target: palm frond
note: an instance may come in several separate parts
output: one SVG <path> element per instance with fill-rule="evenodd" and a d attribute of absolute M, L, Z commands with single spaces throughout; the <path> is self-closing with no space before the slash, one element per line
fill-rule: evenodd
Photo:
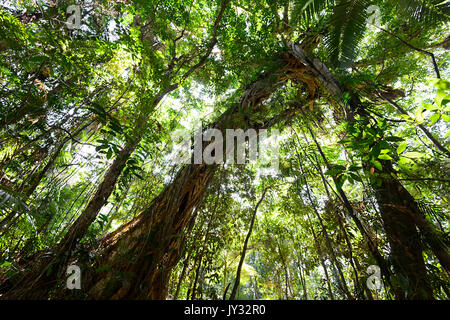
<path fill-rule="evenodd" d="M 299 22 L 303 24 L 308 25 L 315 20 L 320 16 L 322 11 L 330 6 L 336 2 L 333 0 L 299 0 L 295 1 L 293 9 L 292 16 L 296 18 Z"/>
<path fill-rule="evenodd" d="M 428 23 L 434 21 L 448 21 L 450 17 L 450 1 L 446 0 L 397 0 L 397 6 L 399 15 L 404 19 L 411 22 Z"/>
<path fill-rule="evenodd" d="M 334 7 L 329 22 L 329 29 L 325 39 L 325 46 L 327 47 L 332 65 L 344 67 L 357 56 L 357 46 L 362 39 L 366 29 L 367 13 L 366 11 L 369 6 L 369 0 L 340 0 Z"/>
<path fill-rule="evenodd" d="M 368 1 L 354 1 L 352 5 L 348 11 L 348 19 L 342 32 L 341 51 L 340 61 L 345 66 L 356 58 L 358 52 L 357 50 L 359 42 L 363 39 L 367 24 L 367 13 Z"/>

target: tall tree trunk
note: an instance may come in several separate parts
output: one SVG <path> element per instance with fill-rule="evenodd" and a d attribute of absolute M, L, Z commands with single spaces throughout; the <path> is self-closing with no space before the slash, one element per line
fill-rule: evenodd
<path fill-rule="evenodd" d="M 187 269 L 189 265 L 191 254 L 191 252 L 189 252 L 189 253 L 185 260 L 183 264 L 183 267 L 180 275 L 178 279 L 176 288 L 175 293 L 173 297 L 173 300 L 177 300 L 178 298 L 182 283 L 186 274 Z"/>
<path fill-rule="evenodd" d="M 392 263 L 397 274 L 401 275 L 402 279 L 396 279 L 394 287 L 398 299 L 433 299 L 433 294 L 427 278 L 424 260 L 422 254 L 423 250 L 414 220 L 409 215 L 402 212 L 401 208 L 410 206 L 408 204 L 415 201 L 396 179 L 387 178 L 389 176 L 389 172 L 384 172 L 380 187 L 372 184 L 379 205 L 386 233 L 391 249 Z M 403 285 L 400 284 L 406 279 L 407 284 Z"/>
<path fill-rule="evenodd" d="M 201 269 L 202 265 L 203 255 L 202 253 L 199 258 L 196 261 L 197 266 L 196 268 L 194 280 L 191 290 L 191 294 L 190 298 L 191 300 L 195 300 L 196 298 L 197 285 Z"/>
<path fill-rule="evenodd" d="M 324 271 L 327 282 L 327 286 L 330 299 L 333 300 L 335 299 L 333 293 L 331 286 L 331 283 L 328 271 L 325 263 L 324 256 L 313 225 L 309 214 L 307 213 L 306 213 L 313 238 L 316 248 L 320 263 L 321 264 Z"/>
<path fill-rule="evenodd" d="M 380 187 L 374 187 L 379 204 L 386 233 L 391 248 L 392 258 L 395 270 L 401 277 L 409 282 L 408 290 L 399 285 L 394 284 L 396 297 L 399 299 L 432 299 L 433 295 L 428 281 L 419 237 L 415 223 L 399 210 L 397 206 L 404 206 L 410 198 L 402 191 L 402 187 L 395 179 L 391 179 L 389 174 L 380 176 L 382 181 Z M 312 71 L 323 84 L 332 96 L 340 103 L 344 92 L 338 81 L 334 77 L 328 69 L 318 58 L 307 54 L 300 46 L 293 44 L 291 47 L 291 53 L 303 63 L 309 66 Z M 355 94 L 349 102 L 350 110 L 347 120 L 352 121 L 351 113 L 359 111 L 362 105 L 358 97 Z"/>
<path fill-rule="evenodd" d="M 347 246 L 349 254 L 349 262 L 352 267 L 355 277 L 354 281 L 354 285 L 356 293 L 356 296 L 362 298 L 363 296 L 360 286 L 359 277 L 357 269 L 355 265 L 355 258 L 353 254 L 353 248 L 350 240 L 347 234 L 347 230 L 340 212 L 335 207 L 332 202 L 333 200 L 330 193 L 325 176 L 318 158 L 316 153 L 313 149 L 314 158 L 315 162 L 310 158 L 312 164 L 315 164 L 318 171 L 321 177 L 323 185 L 325 189 L 328 199 L 329 203 L 333 206 L 332 210 L 337 220 Z M 314 136 L 310 127 L 306 123 L 306 125 L 314 140 L 319 149 L 320 148 Z M 308 140 L 304 132 L 302 132 L 306 142 Z M 299 143 L 298 138 L 296 133 L 294 133 L 296 138 Z M 305 115 L 302 109 L 302 111 L 303 115 Z M 303 149 L 304 153 L 306 151 Z"/>
<path fill-rule="evenodd" d="M 98 264 L 112 266 L 112 271 L 98 274 L 90 274 L 91 279 L 86 289 L 89 297 L 94 299 L 119 298 L 136 299 L 165 299 L 167 292 L 167 283 L 171 270 L 180 258 L 181 243 L 182 235 L 193 210 L 199 205 L 217 167 L 213 165 L 209 166 L 204 164 L 198 165 L 191 164 L 184 167 L 179 173 L 173 183 L 166 188 L 158 197 L 153 200 L 149 207 L 135 219 L 120 230 L 104 240 L 102 246 L 106 248 Z M 245 130 L 249 128 L 263 128 L 267 124 L 262 125 L 258 122 L 252 123 L 246 113 L 264 113 L 262 104 L 279 84 L 274 78 L 273 74 L 268 73 L 247 87 L 239 103 L 224 113 L 215 124 L 215 128 L 222 130 L 226 128 L 241 128 Z M 126 279 L 117 279 L 116 274 L 127 274 Z M 277 123 L 272 118 L 269 124 Z"/>
<path fill-rule="evenodd" d="M 305 181 L 306 190 L 306 194 L 313 209 L 313 211 L 318 220 L 322 230 L 329 253 L 337 270 L 339 274 L 338 283 L 341 290 L 345 296 L 349 299 L 354 299 L 349 290 L 343 273 L 341 265 L 336 256 L 329 236 L 326 228 L 319 213 L 315 203 L 312 196 L 312 192 L 309 185 L 307 181 L 306 174 L 302 165 L 301 160 L 300 153 L 299 155 L 298 151 L 295 147 L 297 156 L 300 169 Z"/>
<path fill-rule="evenodd" d="M 240 279 L 242 267 L 244 262 L 249 240 L 251 235 L 256 217 L 257 212 L 260 205 L 264 199 L 265 195 L 267 191 L 267 187 L 266 189 L 264 189 L 260 199 L 256 205 L 254 210 L 246 237 L 244 241 L 243 247 L 238 266 L 236 273 L 235 281 L 233 287 L 232 291 L 230 295 L 229 300 L 235 300 L 235 299 L 240 282 Z"/>
<path fill-rule="evenodd" d="M 337 184 L 334 176 L 333 180 L 340 198 L 349 215 L 352 219 L 355 224 L 362 235 L 368 247 L 369 251 L 378 264 L 381 270 L 382 275 L 385 277 L 387 283 L 391 285 L 390 281 L 391 273 L 389 269 L 388 265 L 384 257 L 382 256 L 372 238 L 369 234 L 359 218 L 356 214 L 353 207 L 350 202 L 345 192 L 341 188 L 337 188 Z M 308 128 L 311 136 L 327 168 L 331 169 L 330 163 L 326 157 L 312 130 Z"/>

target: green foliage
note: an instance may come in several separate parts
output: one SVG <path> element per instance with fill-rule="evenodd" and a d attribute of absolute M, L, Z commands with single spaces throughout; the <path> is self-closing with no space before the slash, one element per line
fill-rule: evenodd
<path fill-rule="evenodd" d="M 160 196 L 164 190 L 203 194 L 187 221 L 170 221 L 163 227 L 177 230 L 168 240 L 180 239 L 182 246 L 171 266 L 169 293 L 173 299 L 221 299 L 228 284 L 230 294 L 255 205 L 265 188 L 269 190 L 257 213 L 241 273 L 237 299 L 350 299 L 344 288 L 344 279 L 351 297 L 359 299 L 394 299 L 388 284 L 381 291 L 366 291 L 367 267 L 378 264 L 367 245 L 366 232 L 383 257 L 392 251 L 376 192 L 388 181 L 398 181 L 416 202 L 443 242 L 449 245 L 448 202 L 448 132 L 450 92 L 447 33 L 448 4 L 439 1 L 293 0 L 228 1 L 216 30 L 214 26 L 222 1 L 134 1 L 98 1 L 83 13 L 83 28 L 71 30 L 65 26 L 65 5 L 26 1 L 0 11 L 0 283 L 4 277 L 15 280 L 38 254 L 49 257 L 101 188 L 110 190 L 79 243 L 67 255 L 96 277 L 114 274 L 116 265 L 99 265 L 105 244 L 125 235 L 141 222 L 140 214 L 156 217 L 154 210 L 187 204 Z M 223 114 L 235 119 L 234 124 L 268 125 L 281 131 L 280 171 L 261 176 L 268 164 L 222 165 L 208 184 L 187 180 L 178 186 L 173 184 L 183 166 L 175 162 L 171 134 L 182 127 L 192 131 L 197 119 L 205 125 L 216 124 Z M 289 46 L 292 42 L 301 43 L 308 54 L 322 60 L 345 91 L 343 97 L 332 97 L 316 74 L 291 56 Z M 424 260 L 435 298 L 448 299 L 447 275 L 426 238 L 421 234 Z M 380 6 L 384 32 L 367 24 L 368 5 Z M 426 80 L 434 74 L 429 56 L 412 48 L 423 48 L 434 54 L 443 79 Z M 269 93 L 253 96 L 252 86 L 265 76 Z M 155 245 L 165 242 L 154 229 L 142 233 Z M 407 291 L 412 289 L 402 274 L 396 274 L 391 281 Z M 110 283 L 122 284 L 122 272 L 117 279 L 111 276 Z M 49 264 L 46 270 L 48 277 L 54 272 L 55 264 Z M 391 103 L 377 93 L 390 97 Z M 257 113 L 251 109 L 262 104 Z M 141 245 L 139 237 L 132 245 Z"/>

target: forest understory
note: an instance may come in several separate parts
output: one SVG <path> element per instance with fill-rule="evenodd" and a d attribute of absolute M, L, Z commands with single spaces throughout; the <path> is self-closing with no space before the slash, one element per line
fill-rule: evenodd
<path fill-rule="evenodd" d="M 450 1 L 434 0 L 82 0 L 0 0 L 0 300 L 449 300 L 450 296 L 450 177 Z"/>

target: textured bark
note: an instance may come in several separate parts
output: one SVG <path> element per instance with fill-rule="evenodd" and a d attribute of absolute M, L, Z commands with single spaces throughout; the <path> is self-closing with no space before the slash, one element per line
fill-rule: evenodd
<path fill-rule="evenodd" d="M 104 251 L 97 265 L 111 267 L 111 271 L 96 274 L 90 273 L 86 290 L 88 297 L 92 299 L 165 299 L 167 295 L 168 282 L 171 271 L 179 260 L 181 255 L 183 234 L 193 211 L 199 204 L 216 170 L 216 166 L 198 165 L 191 164 L 184 167 L 178 174 L 174 181 L 135 219 L 103 240 Z M 239 103 L 224 113 L 214 125 L 215 128 L 222 130 L 226 128 L 264 128 L 267 124 L 251 123 L 246 113 L 263 113 L 262 104 L 271 94 L 279 83 L 273 79 L 278 76 L 271 74 L 266 74 L 247 87 Z M 269 123 L 274 124 L 274 120 Z"/>
<path fill-rule="evenodd" d="M 396 274 L 400 275 L 404 278 L 394 282 L 394 289 L 398 299 L 433 299 L 433 293 L 428 281 L 422 251 L 423 250 L 414 220 L 400 210 L 403 207 L 409 207 L 409 203 L 414 203 L 414 200 L 397 180 L 388 178 L 384 178 L 380 187 L 374 186 L 377 200 L 380 208 L 385 230 L 391 249 L 392 262 Z M 406 279 L 408 283 L 405 287 L 399 284 L 400 281 Z"/>
<path fill-rule="evenodd" d="M 99 265 L 114 267 L 110 272 L 94 275 L 91 280 L 92 285 L 87 292 L 89 298 L 98 299 L 165 299 L 167 295 L 167 285 L 172 268 L 178 261 L 179 251 L 182 246 L 181 235 L 194 209 L 198 205 L 215 170 L 214 166 L 198 165 L 187 165 L 177 176 L 173 183 L 160 194 L 145 211 L 122 229 L 124 233 L 105 239 L 104 244 L 107 248 Z M 120 235 L 120 239 L 115 237 Z"/>
<path fill-rule="evenodd" d="M 376 191 L 376 196 L 379 204 L 386 233 L 391 249 L 392 259 L 395 271 L 399 276 L 409 281 L 408 288 L 400 286 L 396 280 L 393 284 L 395 293 L 398 299 L 433 299 L 432 292 L 428 281 L 419 237 L 414 220 L 401 212 L 400 208 L 408 207 L 408 203 L 414 203 L 414 199 L 409 194 L 397 180 L 391 178 L 389 170 L 378 176 L 381 181 L 381 187 L 373 186 Z M 291 53 L 302 62 L 310 67 L 312 73 L 314 73 L 323 84 L 337 103 L 341 103 L 342 94 L 344 90 L 325 65 L 316 57 L 307 54 L 300 46 L 293 44 L 291 47 Z M 348 121 L 352 121 L 352 112 L 363 112 L 362 104 L 358 96 L 354 95 L 349 101 L 350 109 L 347 117 Z M 391 165 L 387 162 L 388 168 Z"/>
<path fill-rule="evenodd" d="M 21 279 L 13 286 L 18 289 L 7 293 L 4 297 L 8 299 L 37 299 L 46 297 L 51 287 L 57 282 L 57 278 L 63 274 L 63 269 L 74 248 L 78 241 L 82 238 L 104 204 L 112 192 L 126 162 L 131 154 L 138 145 L 139 141 L 133 141 L 125 146 L 121 151 L 119 156 L 115 159 L 92 198 L 83 212 L 71 226 L 66 234 L 54 250 L 55 256 L 43 256 L 37 257 L 38 261 L 30 264 L 31 268 L 30 272 L 25 272 Z"/>

